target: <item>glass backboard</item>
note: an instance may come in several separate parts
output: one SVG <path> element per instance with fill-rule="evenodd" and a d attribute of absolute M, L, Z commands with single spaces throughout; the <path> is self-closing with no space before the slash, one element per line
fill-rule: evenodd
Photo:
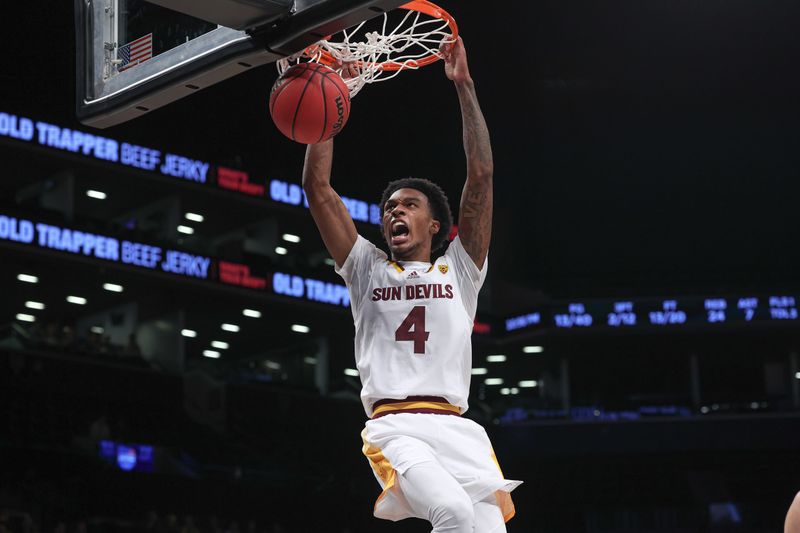
<path fill-rule="evenodd" d="M 270 63 L 299 51 L 322 38 L 404 4 L 401 0 L 74 0 L 77 47 L 77 116 L 85 124 L 102 128 L 125 122 L 209 86 L 263 64 Z"/>

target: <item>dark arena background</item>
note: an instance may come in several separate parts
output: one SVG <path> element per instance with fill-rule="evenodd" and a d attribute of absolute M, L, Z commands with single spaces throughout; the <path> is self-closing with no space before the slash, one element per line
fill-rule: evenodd
<path fill-rule="evenodd" d="M 781 532 L 787 508 L 800 487 L 800 218 L 800 74 L 800 3 L 780 0 L 548 0 L 502 3 L 442 0 L 459 24 L 492 138 L 495 162 L 495 216 L 488 279 L 481 296 L 473 339 L 473 377 L 468 414 L 488 430 L 506 477 L 526 481 L 513 495 L 518 515 L 507 524 L 510 533 Z M 353 354 L 353 327 L 346 294 L 304 205 L 300 184 L 304 147 L 281 136 L 270 120 L 266 102 L 277 73 L 273 64 L 260 67 L 131 121 L 102 131 L 77 122 L 75 110 L 75 37 L 72 2 L 4 2 L 0 88 L 0 532 L 366 533 L 428 531 L 424 521 L 386 522 L 371 517 L 379 487 L 361 451 L 362 410 Z M 336 140 L 333 184 L 346 201 L 361 234 L 378 242 L 376 204 L 387 180 L 409 176 L 430 178 L 443 186 L 456 210 L 466 171 L 456 93 L 439 63 L 366 88 L 354 98 L 349 122 Z M 96 148 L 86 154 L 74 144 L 77 137 Z"/>

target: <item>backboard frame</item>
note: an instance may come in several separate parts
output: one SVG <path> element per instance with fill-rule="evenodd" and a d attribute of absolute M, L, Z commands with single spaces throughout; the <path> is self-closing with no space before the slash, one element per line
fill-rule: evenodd
<path fill-rule="evenodd" d="M 76 114 L 81 123 L 100 128 L 105 128 L 131 120 L 202 89 L 261 65 L 271 63 L 301 50 L 324 37 L 404 4 L 404 0 L 295 0 L 293 13 L 247 32 L 219 26 L 214 30 L 155 56 L 120 73 L 108 66 L 116 58 L 117 34 L 113 13 L 108 13 L 109 5 L 113 9 L 115 0 L 74 0 L 76 35 Z"/>

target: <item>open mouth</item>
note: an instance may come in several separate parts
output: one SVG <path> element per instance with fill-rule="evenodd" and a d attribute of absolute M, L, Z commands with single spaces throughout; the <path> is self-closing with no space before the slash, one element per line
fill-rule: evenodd
<path fill-rule="evenodd" d="M 400 221 L 396 221 L 392 226 L 391 231 L 391 245 L 397 245 L 402 244 L 408 241 L 409 232 L 409 228 L 404 222 Z"/>

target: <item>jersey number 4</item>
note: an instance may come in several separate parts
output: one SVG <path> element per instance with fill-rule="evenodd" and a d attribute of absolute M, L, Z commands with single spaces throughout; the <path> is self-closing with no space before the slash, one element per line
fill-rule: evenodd
<path fill-rule="evenodd" d="M 425 354 L 425 344 L 428 339 L 430 332 L 425 330 L 425 316 L 426 306 L 415 306 L 399 326 L 395 333 L 395 341 L 414 341 L 414 354 Z"/>

